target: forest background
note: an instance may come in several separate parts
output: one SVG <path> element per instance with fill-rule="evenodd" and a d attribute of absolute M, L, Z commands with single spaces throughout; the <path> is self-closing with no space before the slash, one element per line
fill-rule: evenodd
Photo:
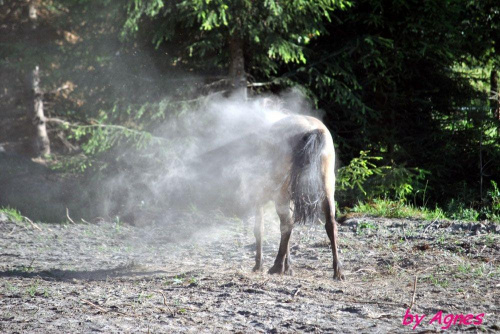
<path fill-rule="evenodd" d="M 262 1 L 240 0 L 132 0 L 128 1 L 56 0 L 0 0 L 0 152 L 0 205 L 18 208 L 23 213 L 33 209 L 29 196 L 40 205 L 32 214 L 55 210 L 46 203 L 57 201 L 44 186 L 61 192 L 62 186 L 55 187 L 25 176 L 40 173 L 71 189 L 72 199 L 84 207 L 99 190 L 81 190 L 81 184 L 103 184 L 102 180 L 119 174 L 130 180 L 157 170 L 159 164 L 176 160 L 177 148 L 189 144 L 190 136 L 170 138 L 158 130 L 158 124 L 180 124 L 215 94 L 230 95 L 232 91 L 244 89 L 246 98 L 281 95 L 286 108 L 286 92 L 300 92 L 323 117 L 333 136 L 339 161 L 337 195 L 340 210 L 383 210 L 386 215 L 400 215 L 403 208 L 412 208 L 445 218 L 500 220 L 500 114 L 498 76 L 500 69 L 500 6 L 496 0 L 432 0 L 426 1 L 374 0 Z M 149 211 L 159 202 L 147 201 L 152 191 L 141 191 L 140 197 L 128 197 L 124 203 L 136 203 L 135 210 Z M 113 191 L 117 202 L 123 194 L 148 185 L 126 182 Z M 122 205 L 115 204 L 109 214 L 127 218 Z M 210 124 L 205 124 L 197 132 L 210 132 Z M 14 183 L 17 178 L 26 189 Z M 79 180 L 77 191 L 72 180 Z"/>

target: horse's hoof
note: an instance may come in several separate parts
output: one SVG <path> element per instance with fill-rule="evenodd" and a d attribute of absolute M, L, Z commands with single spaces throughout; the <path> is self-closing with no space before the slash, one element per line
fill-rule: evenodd
<path fill-rule="evenodd" d="M 276 266 L 276 265 L 272 267 L 268 270 L 268 274 L 283 274 L 283 270 L 282 266 Z"/>
<path fill-rule="evenodd" d="M 339 270 L 335 272 L 333 278 L 335 279 L 333 280 L 337 280 L 341 281 L 345 279 L 345 277 L 341 272 L 340 270 Z"/>
<path fill-rule="evenodd" d="M 284 274 L 289 276 L 293 276 L 294 272 L 291 268 L 287 268 L 289 269 L 285 269 Z"/>
<path fill-rule="evenodd" d="M 262 266 L 261 265 L 257 266 L 259 265 L 255 265 L 252 270 L 254 272 L 262 272 L 263 270 Z"/>

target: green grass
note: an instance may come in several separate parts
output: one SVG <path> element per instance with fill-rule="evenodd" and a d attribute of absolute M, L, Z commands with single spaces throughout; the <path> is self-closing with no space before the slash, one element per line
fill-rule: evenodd
<path fill-rule="evenodd" d="M 440 278 L 435 276 L 431 274 L 422 278 L 423 280 L 431 283 L 435 286 L 439 286 L 443 288 L 447 288 L 449 285 L 449 284 L 448 280 L 444 278 Z"/>
<path fill-rule="evenodd" d="M 375 200 L 366 203 L 360 202 L 353 207 L 351 211 L 354 212 L 389 218 L 418 218 L 427 220 L 446 219 L 445 213 L 439 208 L 432 210 L 425 208 L 417 207 L 408 204 L 402 201 L 396 201 L 381 199 L 374 199 Z"/>
<path fill-rule="evenodd" d="M 413 218 L 427 220 L 453 220 L 476 221 L 483 219 L 487 219 L 494 222 L 500 222 L 500 215 L 497 214 L 498 209 L 489 209 L 478 211 L 472 208 L 465 208 L 458 203 L 451 201 L 446 211 L 439 208 L 431 209 L 424 207 L 417 207 L 402 200 L 398 201 L 385 199 L 374 199 L 366 202 L 359 202 L 351 209 L 346 213 L 358 213 L 380 217 L 393 218 Z"/>
<path fill-rule="evenodd" d="M 39 283 L 37 279 L 36 281 L 29 286 L 26 290 L 26 292 L 30 297 L 34 297 L 36 296 L 39 285 Z"/>
<path fill-rule="evenodd" d="M 374 223 L 370 222 L 360 222 L 357 227 L 356 232 L 356 234 L 361 235 L 365 233 L 366 231 L 371 230 L 376 230 L 378 227 Z"/>
<path fill-rule="evenodd" d="M 471 264 L 469 263 L 458 264 L 458 271 L 464 274 L 469 274 L 472 270 Z"/>
<path fill-rule="evenodd" d="M 19 222 L 23 221 L 23 217 L 19 211 L 13 208 L 11 208 L 8 206 L 6 207 L 4 207 L 0 208 L 0 212 L 4 213 L 10 219 L 14 221 L 18 221 Z"/>

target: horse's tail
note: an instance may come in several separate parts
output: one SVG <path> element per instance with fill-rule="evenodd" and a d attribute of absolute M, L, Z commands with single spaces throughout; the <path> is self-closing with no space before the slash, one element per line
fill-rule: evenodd
<path fill-rule="evenodd" d="M 321 169 L 322 160 L 321 156 L 322 150 L 325 145 L 325 134 L 320 130 L 313 130 L 303 135 L 293 149 L 290 185 L 291 196 L 294 207 L 293 219 L 295 223 L 304 223 L 316 222 L 319 218 L 321 210 L 325 197 L 325 190 L 322 178 Z"/>

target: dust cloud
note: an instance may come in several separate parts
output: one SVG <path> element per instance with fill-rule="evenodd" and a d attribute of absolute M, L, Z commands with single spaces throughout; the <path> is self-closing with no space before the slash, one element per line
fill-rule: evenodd
<path fill-rule="evenodd" d="M 290 114 L 305 114 L 321 117 L 298 90 L 290 90 L 278 96 L 267 95 L 254 97 L 246 100 L 238 92 L 228 97 L 221 94 L 214 94 L 202 98 L 202 102 L 194 109 L 185 111 L 182 114 L 170 117 L 152 131 L 153 137 L 147 146 L 140 149 L 122 148 L 114 155 L 119 155 L 124 163 L 119 171 L 99 181 L 95 206 L 99 207 L 99 212 L 108 219 L 121 219 L 129 223 L 140 225 L 153 222 L 170 224 L 174 221 L 184 220 L 180 216 L 194 212 L 208 214 L 224 215 L 248 220 L 255 212 L 254 197 L 255 192 L 267 179 L 271 162 L 260 153 L 263 141 L 280 140 L 266 136 L 268 130 L 274 123 Z"/>

